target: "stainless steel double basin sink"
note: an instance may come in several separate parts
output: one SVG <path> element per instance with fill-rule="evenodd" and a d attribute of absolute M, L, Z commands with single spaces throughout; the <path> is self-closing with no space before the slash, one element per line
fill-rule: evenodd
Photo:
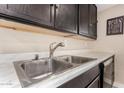
<path fill-rule="evenodd" d="M 51 76 L 55 75 L 60 74 L 70 69 L 72 69 L 76 67 L 91 61 L 96 60 L 96 58 L 91 58 L 83 57 L 75 56 L 65 55 L 63 56 L 54 57 L 51 59 L 47 58 L 43 58 L 36 60 L 30 60 L 22 61 L 14 62 L 14 66 L 19 79 L 22 86 L 22 87 L 26 87 L 30 85 L 38 82 L 48 78 Z"/>

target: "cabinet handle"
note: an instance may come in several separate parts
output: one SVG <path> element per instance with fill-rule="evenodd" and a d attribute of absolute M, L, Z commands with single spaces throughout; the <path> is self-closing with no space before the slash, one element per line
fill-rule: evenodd
<path fill-rule="evenodd" d="M 58 9 L 59 7 L 59 5 L 55 5 L 55 8 Z"/>
<path fill-rule="evenodd" d="M 54 4 L 50 4 L 51 8 L 53 5 Z"/>

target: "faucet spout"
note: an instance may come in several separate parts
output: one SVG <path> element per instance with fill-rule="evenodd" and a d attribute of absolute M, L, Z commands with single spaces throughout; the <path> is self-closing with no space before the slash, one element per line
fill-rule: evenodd
<path fill-rule="evenodd" d="M 49 54 L 49 67 L 51 72 L 53 70 L 51 64 L 52 66 L 52 61 L 53 55 L 56 49 L 61 46 L 62 47 L 64 47 L 65 46 L 63 42 L 58 43 L 54 42 L 50 44 L 49 49 L 50 53 Z M 54 46 L 54 44 L 55 44 L 55 45 Z"/>
<path fill-rule="evenodd" d="M 61 42 L 57 44 L 56 42 L 52 42 L 54 43 L 51 43 L 49 48 L 50 50 L 49 58 L 52 58 L 55 50 L 59 47 L 62 46 L 60 47 L 64 47 L 66 45 L 62 42 Z M 56 44 L 55 46 L 53 45 Z"/>

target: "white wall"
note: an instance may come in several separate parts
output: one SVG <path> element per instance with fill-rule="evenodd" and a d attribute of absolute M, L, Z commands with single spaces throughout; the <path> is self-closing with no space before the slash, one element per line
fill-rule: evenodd
<path fill-rule="evenodd" d="M 98 50 L 101 51 L 111 51 L 115 53 L 115 80 L 117 83 L 121 83 L 124 84 L 124 34 L 122 35 L 116 35 L 106 36 L 106 23 L 107 19 L 115 17 L 122 16 L 124 15 L 124 5 L 117 5 L 117 6 L 110 8 L 100 13 L 98 13 L 98 37 L 97 41 L 94 42 L 90 45 L 95 45 L 91 47 L 95 48 L 94 49 L 98 51 Z"/>

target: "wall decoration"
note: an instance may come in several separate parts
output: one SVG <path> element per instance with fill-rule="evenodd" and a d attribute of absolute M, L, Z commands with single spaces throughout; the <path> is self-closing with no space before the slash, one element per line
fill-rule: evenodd
<path fill-rule="evenodd" d="M 123 30 L 124 20 L 124 16 L 120 16 L 122 17 L 118 17 L 110 19 L 107 20 L 107 35 L 112 35 L 123 34 Z"/>

